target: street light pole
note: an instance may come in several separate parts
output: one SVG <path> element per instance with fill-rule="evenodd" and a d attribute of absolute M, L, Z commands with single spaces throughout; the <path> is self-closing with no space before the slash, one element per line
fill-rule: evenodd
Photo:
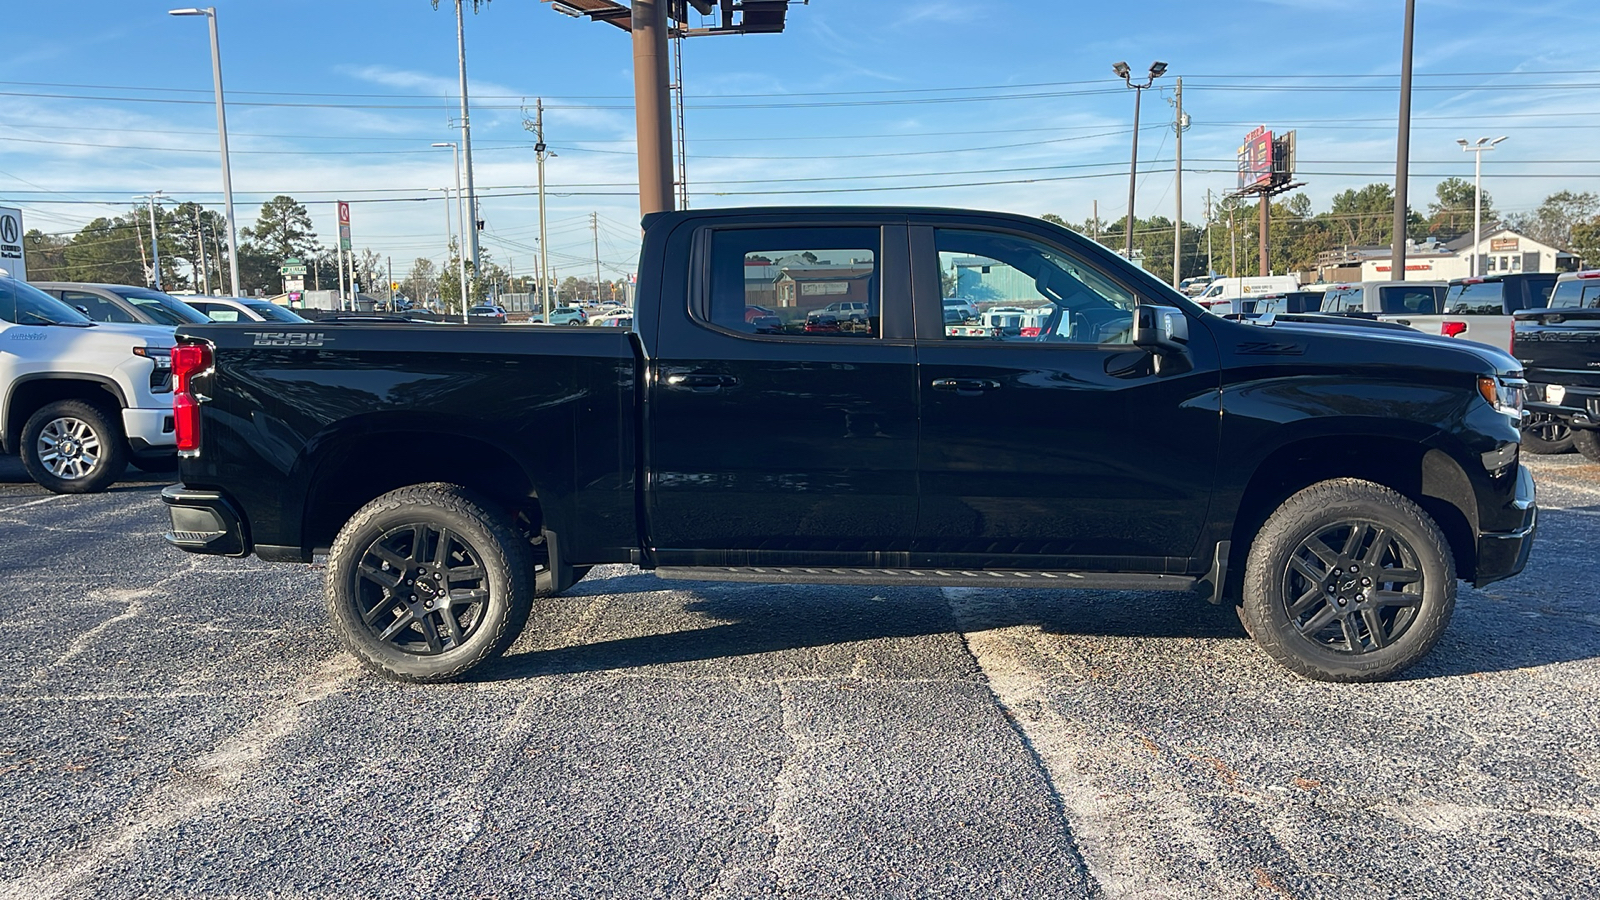
<path fill-rule="evenodd" d="M 1147 80 L 1142 85 L 1132 82 L 1128 65 L 1122 60 L 1113 65 L 1113 72 L 1123 78 L 1127 87 L 1135 90 L 1135 108 L 1134 117 L 1126 225 L 1125 256 L 1131 262 L 1133 258 L 1133 240 L 1138 148 L 1140 110 L 1142 91 L 1151 87 L 1155 79 L 1164 74 L 1168 64 L 1158 61 L 1153 63 L 1150 68 Z"/>
<path fill-rule="evenodd" d="M 1456 139 L 1463 151 L 1475 153 L 1474 245 L 1470 261 L 1469 273 L 1473 278 L 1481 274 L 1478 270 L 1478 261 L 1481 249 L 1481 222 L 1482 210 L 1481 169 L 1482 153 L 1494 149 L 1495 145 L 1507 139 L 1508 135 L 1491 139 L 1487 137 L 1479 138 L 1475 144 L 1470 144 L 1464 139 Z"/>
<path fill-rule="evenodd" d="M 1397 145 L 1397 160 L 1391 260 L 1391 280 L 1405 280 L 1406 230 L 1408 206 L 1408 181 L 1414 24 L 1415 20 L 1415 0 L 1406 0 L 1403 39 Z"/>
<path fill-rule="evenodd" d="M 462 207 L 463 197 L 461 164 L 458 145 L 452 142 L 438 142 L 431 145 L 436 148 L 450 147 L 453 153 L 457 201 L 460 225 L 466 226 L 466 210 Z M 463 240 L 458 237 L 457 253 L 459 265 L 462 309 L 461 313 L 463 325 L 468 322 L 468 291 L 466 279 L 466 251 Z M 448 201 L 446 213 L 448 218 Z"/>
<path fill-rule="evenodd" d="M 176 16 L 206 16 L 208 20 L 213 68 L 214 91 L 218 126 L 226 223 L 229 235 L 228 256 L 232 296 L 240 296 L 240 282 L 236 243 L 236 228 L 231 180 L 230 162 L 225 114 L 223 83 L 220 61 L 220 50 L 216 12 L 215 7 L 172 9 L 168 14 Z"/>
<path fill-rule="evenodd" d="M 479 275 L 479 246 L 476 223 L 477 217 L 477 200 L 474 187 L 471 152 L 469 107 L 464 32 L 463 0 L 456 0 L 455 5 L 458 33 L 458 49 L 461 123 L 461 150 L 464 156 L 466 173 L 466 207 L 471 217 L 466 232 L 470 238 L 470 248 L 474 279 Z M 463 245 L 462 254 L 468 252 Z"/>
<path fill-rule="evenodd" d="M 151 241 L 152 285 L 155 290 L 160 291 L 163 287 L 161 279 L 158 240 L 158 229 L 156 213 L 156 202 L 165 191 L 156 191 L 151 194 L 134 198 L 148 201 L 152 232 Z"/>

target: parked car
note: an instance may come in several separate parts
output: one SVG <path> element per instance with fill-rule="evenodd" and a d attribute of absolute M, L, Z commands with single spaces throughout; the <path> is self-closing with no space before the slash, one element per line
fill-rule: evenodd
<path fill-rule="evenodd" d="M 1189 297 L 1195 297 L 1205 292 L 1214 279 L 1212 276 L 1198 276 L 1180 280 L 1178 287 L 1179 292 Z"/>
<path fill-rule="evenodd" d="M 505 309 L 495 305 L 487 304 L 472 307 L 468 309 L 468 324 L 506 324 L 508 317 Z"/>
<path fill-rule="evenodd" d="M 87 493 L 103 491 L 122 476 L 128 463 L 149 471 L 171 470 L 177 464 L 170 358 L 174 332 L 170 327 L 129 323 L 97 323 L 59 300 L 23 282 L 0 275 L 0 448 L 19 457 L 33 481 L 55 493 Z"/>
<path fill-rule="evenodd" d="M 1513 353 L 1526 368 L 1528 384 L 1527 417 L 1523 424 L 1525 446 L 1534 452 L 1555 453 L 1574 448 L 1589 459 L 1600 463 L 1600 269 L 1559 275 L 1546 307 L 1514 312 Z"/>
<path fill-rule="evenodd" d="M 1265 294 L 1238 300 L 1241 315 L 1249 317 L 1273 314 L 1294 314 L 1315 313 L 1319 311 L 1323 296 L 1322 292 L 1306 291 L 1291 291 Z"/>
<path fill-rule="evenodd" d="M 96 322 L 172 326 L 210 322 L 206 316 L 173 296 L 146 287 L 110 284 L 59 282 L 33 282 L 32 286 L 78 310 L 91 320 Z"/>
<path fill-rule="evenodd" d="M 1238 301 L 1262 294 L 1297 291 L 1299 287 L 1298 279 L 1290 274 L 1280 276 L 1228 277 L 1213 279 L 1196 298 L 1196 302 L 1209 311 L 1219 315 L 1243 312 Z"/>
<path fill-rule="evenodd" d="M 824 334 L 839 333 L 843 331 L 841 321 L 838 316 L 813 313 L 806 318 L 803 331 L 807 334 Z"/>
<path fill-rule="evenodd" d="M 750 322 L 759 317 L 777 317 L 777 311 L 770 308 L 758 305 L 747 304 L 745 307 L 745 321 Z"/>
<path fill-rule="evenodd" d="M 582 307 L 574 306 L 565 306 L 554 309 L 550 316 L 550 325 L 586 325 L 588 321 L 588 314 Z"/>
<path fill-rule="evenodd" d="M 1519 309 L 1545 307 L 1556 283 L 1557 273 L 1523 273 L 1451 280 L 1444 299 L 1443 317 L 1436 332 L 1446 336 L 1478 341 L 1510 352 L 1513 315 Z"/>
<path fill-rule="evenodd" d="M 245 329 L 205 324 L 180 328 L 176 401 L 200 412 L 180 422 L 181 484 L 163 492 L 173 523 L 167 542 L 188 551 L 302 563 L 323 555 L 330 629 L 364 665 L 394 680 L 453 680 L 507 649 L 527 622 L 536 597 L 568 590 L 590 565 L 633 562 L 663 578 L 749 582 L 1197 591 L 1240 612 L 1264 652 L 1299 674 L 1336 682 L 1389 678 L 1426 656 L 1448 625 L 1461 578 L 1481 587 L 1519 573 L 1529 561 L 1538 514 L 1533 481 L 1518 452 L 1523 383 L 1517 362 L 1496 349 L 1361 320 L 1219 319 L 1087 237 L 1043 221 L 1004 213 L 930 209 L 762 207 L 682 210 L 649 216 L 639 257 L 639 329 L 540 330 L 493 342 L 469 329 L 283 326 L 281 349 L 263 354 Z M 865 262 L 883 326 L 872 337 L 746 332 L 745 258 L 814 249 Z M 982 257 L 1028 274 L 1055 310 L 1037 338 L 952 335 L 941 323 L 940 256 Z"/>
<path fill-rule="evenodd" d="M 633 318 L 631 314 L 615 314 L 595 318 L 589 324 L 593 326 L 631 328 L 633 324 Z"/>
<path fill-rule="evenodd" d="M 263 300 L 252 298 L 225 298 L 204 296 L 183 298 L 185 303 L 207 317 L 211 322 L 226 323 L 253 322 L 304 323 L 309 320 L 282 306 Z"/>
<path fill-rule="evenodd" d="M 841 301 L 828 304 L 820 311 L 826 315 L 831 315 L 841 320 L 851 320 L 864 323 L 868 317 L 868 305 L 863 302 L 847 302 Z"/>
<path fill-rule="evenodd" d="M 944 319 L 947 324 L 957 324 L 979 318 L 980 312 L 976 305 L 967 299 L 951 297 L 942 298 Z M 959 318 L 952 318 L 952 311 Z"/>

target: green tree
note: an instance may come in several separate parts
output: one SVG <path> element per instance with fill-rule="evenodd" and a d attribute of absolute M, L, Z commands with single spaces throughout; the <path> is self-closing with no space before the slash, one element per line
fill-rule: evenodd
<path fill-rule="evenodd" d="M 318 251 L 318 243 L 307 209 L 291 197 L 279 195 L 263 204 L 255 226 L 240 230 L 243 240 L 254 244 L 259 252 L 281 264 L 284 259 L 295 258 L 306 260 Z"/>
<path fill-rule="evenodd" d="M 1448 240 L 1471 232 L 1474 226 L 1475 206 L 1475 192 L 1473 182 L 1453 177 L 1442 180 L 1436 187 L 1436 198 L 1428 205 L 1428 234 Z M 1486 190 L 1482 195 L 1482 220 L 1486 227 L 1498 222 L 1498 213 L 1494 208 L 1490 194 Z"/>
<path fill-rule="evenodd" d="M 407 297 L 418 303 L 429 301 L 437 296 L 438 286 L 438 274 L 433 260 L 418 257 L 413 263 L 402 284 L 402 289 Z"/>
<path fill-rule="evenodd" d="M 66 248 L 72 243 L 70 239 L 54 235 L 47 235 L 35 228 L 25 233 L 23 237 L 24 258 L 29 277 L 35 280 L 58 280 L 67 278 Z"/>
<path fill-rule="evenodd" d="M 461 262 L 456 243 L 452 237 L 446 264 L 437 275 L 437 285 L 442 309 L 459 313 L 461 309 L 461 284 L 460 280 Z M 488 279 L 476 277 L 472 262 L 468 260 L 465 265 L 468 283 L 468 304 L 475 305 L 485 303 L 488 297 Z M 490 254 L 480 249 L 480 263 L 490 267 Z"/>
<path fill-rule="evenodd" d="M 147 285 L 148 245 L 148 221 L 139 226 L 140 210 L 123 216 L 96 218 L 78 232 L 63 250 L 66 280 Z"/>
<path fill-rule="evenodd" d="M 1573 253 L 1574 226 L 1593 220 L 1600 212 L 1600 197 L 1590 192 L 1576 193 L 1564 190 L 1550 195 L 1531 213 L 1514 218 L 1510 224 L 1514 230 L 1544 243 Z"/>
<path fill-rule="evenodd" d="M 1579 256 L 1583 264 L 1590 267 L 1600 264 L 1600 215 L 1587 221 L 1574 225 L 1571 230 L 1570 247 L 1569 251 Z"/>

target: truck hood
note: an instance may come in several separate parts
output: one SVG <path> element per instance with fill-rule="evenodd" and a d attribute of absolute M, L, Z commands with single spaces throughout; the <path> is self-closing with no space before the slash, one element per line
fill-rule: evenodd
<path fill-rule="evenodd" d="M 143 324 L 121 323 L 97 323 L 90 328 L 94 334 L 106 337 L 123 336 L 143 341 L 144 346 L 161 347 L 172 347 L 175 342 L 175 327 Z"/>
<path fill-rule="evenodd" d="M 1356 364 L 1369 363 L 1417 364 L 1479 374 L 1520 377 L 1524 368 L 1518 360 L 1496 347 L 1460 339 L 1427 334 L 1414 329 L 1388 327 L 1388 323 L 1365 320 L 1342 320 L 1337 316 L 1318 320 L 1267 318 L 1237 322 L 1222 319 L 1229 327 L 1226 337 L 1246 342 L 1267 342 L 1288 344 L 1327 345 Z"/>

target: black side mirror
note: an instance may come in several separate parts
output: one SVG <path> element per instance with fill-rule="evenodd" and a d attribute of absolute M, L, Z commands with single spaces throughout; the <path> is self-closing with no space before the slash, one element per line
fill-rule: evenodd
<path fill-rule="evenodd" d="M 1133 341 L 1134 345 L 1159 353 L 1184 353 L 1189 339 L 1188 321 L 1181 309 L 1168 306 L 1148 304 L 1140 304 L 1135 311 Z"/>

